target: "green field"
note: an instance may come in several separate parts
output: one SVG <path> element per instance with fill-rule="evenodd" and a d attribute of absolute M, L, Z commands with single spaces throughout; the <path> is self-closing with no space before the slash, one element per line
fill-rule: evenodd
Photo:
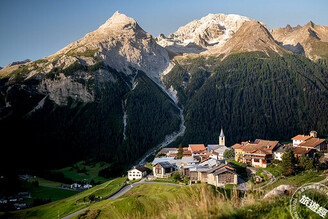
<path fill-rule="evenodd" d="M 51 199 L 51 201 L 55 201 L 63 199 L 79 193 L 79 191 L 74 191 L 57 188 L 53 188 L 42 186 L 37 186 L 31 183 L 22 182 L 22 188 L 23 190 L 29 192 L 30 194 L 31 192 L 32 200 L 28 200 L 29 203 L 32 203 L 33 199 Z"/>
<path fill-rule="evenodd" d="M 95 183 L 103 183 L 109 180 L 103 177 L 98 176 L 98 172 L 103 169 L 109 166 L 108 165 L 107 163 L 101 162 L 94 164 L 88 164 L 87 165 L 85 161 L 81 161 L 71 166 L 67 167 L 66 167 L 55 171 L 63 173 L 66 179 L 67 178 L 71 179 L 74 181 L 81 181 L 85 180 L 85 181 L 89 182 L 93 179 Z M 85 172 L 82 170 L 85 169 Z"/>
<path fill-rule="evenodd" d="M 57 218 L 59 212 L 59 216 L 62 217 L 68 215 L 86 207 L 91 204 L 78 204 L 77 202 L 92 195 L 98 196 L 102 196 L 104 197 L 111 194 L 122 186 L 126 179 L 126 177 L 118 178 L 107 182 L 102 184 L 80 193 L 74 195 L 70 197 L 53 202 L 43 205 L 27 209 L 12 212 L 8 213 L 0 213 L 0 218 Z M 46 191 L 45 190 L 45 194 L 49 192 L 50 190 Z M 54 191 L 59 189 L 55 189 Z M 47 195 L 44 196 L 47 197 Z"/>
<path fill-rule="evenodd" d="M 69 186 L 68 184 L 63 183 L 49 180 L 39 177 L 34 177 L 36 178 L 31 178 L 27 181 L 31 182 L 38 181 L 40 186 L 49 186 L 54 187 Z"/>

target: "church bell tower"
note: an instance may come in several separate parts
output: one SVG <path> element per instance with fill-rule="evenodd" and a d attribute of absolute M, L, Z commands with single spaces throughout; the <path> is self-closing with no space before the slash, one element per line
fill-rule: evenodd
<path fill-rule="evenodd" d="M 221 132 L 219 138 L 219 145 L 221 145 L 225 146 L 225 138 L 223 130 L 223 128 L 221 128 Z"/>

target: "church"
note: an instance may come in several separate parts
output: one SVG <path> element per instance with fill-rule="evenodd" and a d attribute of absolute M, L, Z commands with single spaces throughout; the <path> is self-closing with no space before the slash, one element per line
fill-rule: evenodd
<path fill-rule="evenodd" d="M 210 156 L 210 157 L 217 160 L 223 160 L 224 158 L 223 153 L 228 149 L 225 144 L 225 136 L 223 131 L 223 127 L 222 126 L 219 138 L 219 144 L 209 144 L 207 148 L 207 152 L 212 154 Z"/>

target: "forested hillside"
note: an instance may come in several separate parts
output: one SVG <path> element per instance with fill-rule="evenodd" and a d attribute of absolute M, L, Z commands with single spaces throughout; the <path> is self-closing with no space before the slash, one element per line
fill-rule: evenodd
<path fill-rule="evenodd" d="M 243 140 L 253 140 L 257 138 L 267 139 L 288 140 L 297 133 L 307 133 L 311 130 L 317 130 L 320 135 L 328 136 L 328 71 L 326 61 L 320 60 L 316 63 L 304 57 L 297 55 L 285 54 L 281 56 L 270 52 L 270 58 L 262 52 L 234 54 L 224 59 L 209 57 L 203 57 L 184 59 L 180 59 L 170 73 L 164 76 L 164 82 L 167 87 L 172 87 L 178 91 L 178 98 L 184 105 L 184 111 L 186 123 L 186 132 L 182 141 L 184 144 L 193 143 L 217 143 L 221 126 L 223 126 L 227 139 L 228 146 Z"/>
<path fill-rule="evenodd" d="M 180 121 L 179 112 L 176 107 L 161 89 L 141 71 L 137 71 L 135 75 L 128 76 L 101 63 L 91 66 L 73 65 L 67 70 L 55 69 L 43 80 L 50 80 L 54 83 L 58 82 L 59 73 L 65 73 L 66 77 L 71 77 L 94 94 L 94 101 L 85 102 L 80 100 L 69 98 L 66 105 L 58 105 L 47 96 L 37 91 L 37 87 L 42 82 L 33 79 L 17 82 L 13 85 L 8 84 L 6 78 L 1 80 L 0 88 L 1 92 L 0 97 L 0 130 L 2 141 L 2 155 L 13 155 L 9 157 L 3 157 L 2 162 L 7 163 L 14 160 L 10 167 L 41 169 L 56 168 L 70 164 L 83 159 L 92 159 L 96 162 L 104 161 L 112 165 L 106 171 L 107 176 L 119 175 L 148 150 L 159 142 L 163 140 L 166 135 L 178 129 Z M 124 108 L 127 116 L 127 124 L 125 129 L 126 139 L 124 139 L 124 127 L 123 118 Z M 131 78 L 135 76 L 136 87 L 132 89 Z M 81 72 L 89 76 L 84 78 L 77 78 Z"/>

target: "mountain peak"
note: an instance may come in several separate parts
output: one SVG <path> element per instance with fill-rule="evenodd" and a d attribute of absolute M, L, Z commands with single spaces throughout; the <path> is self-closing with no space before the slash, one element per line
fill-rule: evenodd
<path fill-rule="evenodd" d="M 137 24 L 136 20 L 123 14 L 118 11 L 116 11 L 112 16 L 112 17 L 107 20 L 104 24 L 99 27 L 99 29 L 122 29 L 131 27 L 133 28 L 137 26 Z"/>

